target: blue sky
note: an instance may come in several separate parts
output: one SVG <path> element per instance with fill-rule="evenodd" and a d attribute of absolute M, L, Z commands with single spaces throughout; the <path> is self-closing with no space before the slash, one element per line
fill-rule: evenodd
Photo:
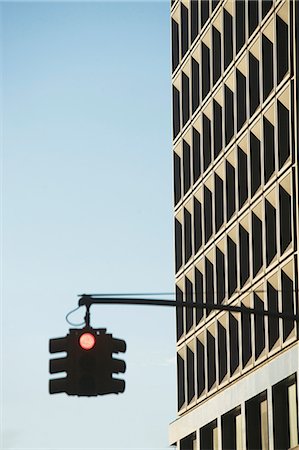
<path fill-rule="evenodd" d="M 65 320 L 66 313 L 77 306 L 77 294 L 97 292 L 172 292 L 174 283 L 173 245 L 169 11 L 169 2 L 5 2 L 1 3 L 2 27 L 2 163 L 4 172 L 2 186 L 3 207 L 2 372 L 2 447 L 24 449 L 166 449 L 168 445 L 168 424 L 176 416 L 175 359 L 175 314 L 170 309 L 141 307 L 93 306 L 92 311 L 92 326 L 106 327 L 108 332 L 127 341 L 128 348 L 125 358 L 127 365 L 125 394 L 117 396 L 107 396 L 87 399 L 48 394 L 48 339 L 66 335 L 69 327 Z M 70 318 L 80 323 L 83 316 L 82 308 Z"/>

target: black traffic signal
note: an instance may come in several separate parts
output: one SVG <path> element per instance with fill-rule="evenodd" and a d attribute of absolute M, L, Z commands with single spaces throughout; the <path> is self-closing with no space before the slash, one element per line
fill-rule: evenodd
<path fill-rule="evenodd" d="M 117 394 L 125 391 L 125 381 L 112 376 L 118 373 L 124 373 L 126 369 L 126 365 L 124 361 L 113 357 L 113 353 L 126 352 L 126 345 L 125 341 L 113 338 L 111 334 L 106 334 L 106 329 L 95 329 L 90 327 L 86 327 L 82 329 L 70 329 L 66 337 L 62 338 L 52 339 L 49 342 L 49 349 L 50 353 L 55 353 L 66 352 L 66 356 L 50 360 L 50 373 L 55 374 L 61 372 L 66 372 L 65 378 L 51 379 L 49 382 L 49 392 L 52 394 L 64 392 L 69 395 L 86 396 L 92 396 L 103 395 L 113 393 Z"/>

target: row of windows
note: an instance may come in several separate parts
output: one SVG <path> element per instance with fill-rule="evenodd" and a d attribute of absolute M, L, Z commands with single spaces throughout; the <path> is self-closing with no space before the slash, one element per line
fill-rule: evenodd
<path fill-rule="evenodd" d="M 230 277 L 230 272 L 237 273 L 238 263 L 239 284 L 234 276 L 234 282 L 228 283 L 230 296 L 238 285 L 241 287 L 245 284 L 249 277 L 254 278 L 259 272 L 262 267 L 269 267 L 274 257 L 283 255 L 291 243 L 292 239 L 292 202 L 290 182 L 291 177 L 284 178 L 286 190 L 281 184 L 274 189 L 255 206 L 251 213 L 247 213 L 237 225 L 229 231 L 228 235 L 217 243 L 206 259 L 212 267 L 211 274 L 214 272 L 213 265 L 218 275 L 218 266 Z M 184 207 L 181 221 L 175 217 L 175 264 L 176 272 L 202 249 L 224 224 L 223 181 L 215 174 L 215 188 L 214 193 L 204 185 L 202 204 L 194 195 L 193 200 L 193 212 Z M 243 195 L 243 186 L 239 185 L 238 197 Z M 230 201 L 226 200 L 226 209 L 231 210 Z M 206 284 L 208 279 L 206 270 L 205 274 Z M 217 253 L 213 257 L 213 251 Z"/>
<path fill-rule="evenodd" d="M 244 406 L 245 422 L 246 450 L 269 450 L 269 433 L 273 433 L 273 444 L 275 449 L 286 450 L 293 448 L 299 443 L 298 432 L 298 421 L 297 378 L 295 373 L 289 377 L 272 386 L 271 393 L 272 401 L 270 405 L 267 391 L 262 392 L 256 396 L 246 401 Z M 193 450 L 198 448 L 202 450 L 244 450 L 243 439 L 243 426 L 241 404 L 239 406 L 230 411 L 201 428 L 198 433 L 199 441 L 199 448 L 197 445 L 195 432 L 180 441 L 180 450 Z M 269 409 L 271 409 L 272 414 L 269 414 Z M 220 427 L 220 433 L 217 431 Z"/>
<path fill-rule="evenodd" d="M 276 19 L 276 47 L 266 35 L 261 34 L 261 52 L 256 48 L 260 45 L 258 40 L 248 49 L 248 60 L 243 59 L 236 69 L 234 83 L 234 93 L 227 84 L 224 85 L 225 115 L 227 119 L 225 126 L 224 142 L 226 146 L 235 132 L 240 130 L 245 121 L 254 114 L 259 105 L 267 99 L 274 87 L 280 83 L 289 69 L 289 62 L 288 26 L 277 14 Z M 191 57 L 191 66 L 187 65 L 182 70 L 180 83 L 176 80 L 173 86 L 173 137 L 176 137 L 205 98 L 213 86 L 223 74 L 221 48 L 220 44 L 212 51 L 205 43 L 201 42 L 200 50 Z M 236 96 L 236 114 L 233 113 L 234 96 Z M 234 129 L 234 116 L 236 116 L 236 126 Z M 218 104 L 218 109 L 223 109 Z M 274 74 L 274 66 L 276 69 Z"/>
<path fill-rule="evenodd" d="M 238 0 L 235 4 L 235 11 L 229 11 L 223 8 L 223 20 L 222 29 L 219 30 L 213 26 L 217 33 L 215 46 L 219 46 L 221 31 L 224 38 L 224 59 L 226 67 L 243 46 L 248 39 L 271 8 L 273 4 L 273 0 L 265 0 L 261 1 L 253 0 Z M 190 46 L 194 41 L 210 17 L 220 0 L 191 0 L 188 9 L 181 1 L 180 8 L 174 15 L 172 19 L 172 67 L 174 71 L 187 52 Z M 232 10 L 233 2 L 227 6 Z"/>
<path fill-rule="evenodd" d="M 239 188 L 238 205 L 232 203 L 226 217 L 228 221 L 238 206 L 239 210 L 250 194 L 252 198 L 262 183 L 266 184 L 274 173 L 282 168 L 290 156 L 290 121 L 288 108 L 281 102 L 279 97 L 276 102 L 277 127 L 274 126 L 275 109 L 273 104 L 267 111 L 265 116 L 250 129 L 248 143 L 246 137 L 242 141 L 244 149 L 249 148 L 248 154 L 238 146 L 237 151 L 237 167 L 234 167 L 227 159 L 225 168 L 227 182 L 231 184 L 228 188 L 233 202 L 234 201 L 235 175 L 237 175 Z M 198 127 L 202 130 L 201 134 L 196 127 L 192 126 L 190 131 L 182 140 L 179 146 L 175 148 L 173 165 L 174 175 L 174 200 L 176 205 L 209 167 L 214 159 L 218 156 L 223 146 L 222 122 L 227 130 L 231 129 L 229 136 L 233 132 L 231 118 L 233 111 L 225 113 L 224 121 L 221 106 L 213 99 L 213 117 L 211 121 L 203 112 Z M 286 89 L 281 97 L 289 96 Z"/>
<path fill-rule="evenodd" d="M 271 353 L 279 351 L 283 343 L 295 337 L 295 322 L 289 319 L 280 319 L 276 317 L 260 315 L 254 315 L 242 312 L 243 313 L 226 313 L 208 326 L 178 351 L 177 357 L 178 381 L 178 410 L 189 405 L 193 406 L 194 402 L 203 396 L 210 395 L 215 389 L 239 375 L 245 369 L 249 369 L 256 362 L 262 361 Z M 293 281 L 284 270 L 281 270 L 281 291 L 277 290 L 271 283 L 267 281 L 266 293 L 258 291 L 249 295 L 241 302 L 241 306 L 252 307 L 257 310 L 262 311 L 267 310 L 276 314 L 280 310 L 279 303 L 281 303 L 281 312 L 293 315 L 295 295 Z M 193 314 L 193 308 L 184 308 L 186 312 L 186 324 L 191 322 L 190 314 Z M 183 308 L 178 308 L 178 326 L 181 320 L 180 312 Z M 267 309 L 263 300 L 267 301 Z"/>

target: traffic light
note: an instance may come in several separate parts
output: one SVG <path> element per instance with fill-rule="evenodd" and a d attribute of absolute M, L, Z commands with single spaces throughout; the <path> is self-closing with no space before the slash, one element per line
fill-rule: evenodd
<path fill-rule="evenodd" d="M 126 352 L 126 345 L 125 341 L 113 338 L 111 334 L 106 334 L 106 329 L 95 329 L 90 327 L 86 327 L 82 329 L 70 329 L 68 334 L 64 338 L 51 339 L 49 342 L 49 349 L 50 353 L 57 353 L 66 352 L 66 356 L 50 360 L 50 373 L 54 374 L 62 372 L 66 372 L 66 376 L 62 378 L 57 378 L 49 380 L 49 392 L 52 394 L 64 392 L 69 395 L 86 396 L 92 396 L 103 395 L 113 393 L 117 394 L 125 391 L 125 380 L 114 378 L 113 374 L 124 373 L 126 369 L 126 365 L 124 361 L 113 357 L 113 353 Z"/>

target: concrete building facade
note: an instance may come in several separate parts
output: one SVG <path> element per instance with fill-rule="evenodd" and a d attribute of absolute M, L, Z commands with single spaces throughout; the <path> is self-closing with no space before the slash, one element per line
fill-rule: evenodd
<path fill-rule="evenodd" d="M 299 159 L 298 145 L 299 109 L 299 2 L 291 0 L 174 0 L 171 5 L 172 51 L 173 138 L 176 298 L 183 301 L 233 305 L 293 314 L 298 313 Z M 214 310 L 177 308 L 177 367 L 178 417 L 170 426 L 170 444 L 181 450 L 272 450 L 298 448 L 298 434 L 299 360 L 298 323 L 288 320 Z"/>

